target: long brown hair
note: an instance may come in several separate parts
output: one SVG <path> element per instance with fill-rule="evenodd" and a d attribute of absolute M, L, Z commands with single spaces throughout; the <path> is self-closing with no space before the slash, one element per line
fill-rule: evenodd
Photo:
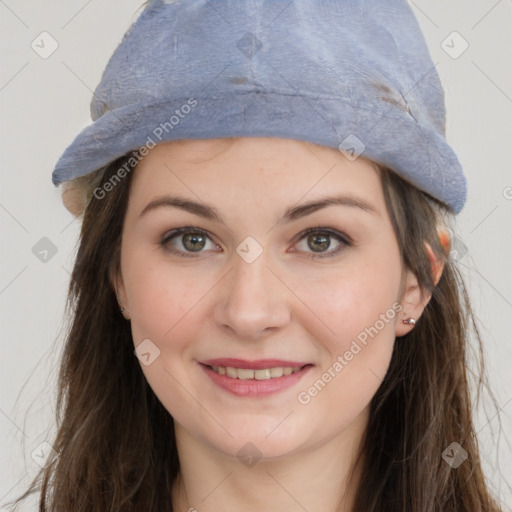
<path fill-rule="evenodd" d="M 478 358 L 477 383 L 478 399 L 485 383 L 495 404 L 495 399 L 487 383 L 482 340 L 471 307 L 464 281 L 449 253 L 441 246 L 436 227 L 444 223 L 451 214 L 448 207 L 409 184 L 389 169 L 381 168 L 381 179 L 387 206 L 395 231 L 405 267 L 413 271 L 421 288 L 433 295 L 413 330 L 396 340 L 388 372 L 371 402 L 371 412 L 362 450 L 364 454 L 364 479 L 357 494 L 354 512 L 375 511 L 455 512 L 500 511 L 500 507 L 490 494 L 482 469 L 472 415 L 468 362 L 470 351 L 470 328 L 474 331 Z M 438 284 L 434 285 L 430 263 L 424 244 L 429 243 L 437 257 L 446 263 Z M 454 452 L 465 450 L 468 458 L 456 468 L 441 456 L 454 443 L 448 453 L 453 458 Z"/>
<path fill-rule="evenodd" d="M 71 321 L 59 370 L 57 406 L 57 434 L 53 446 L 57 454 L 38 474 L 26 492 L 13 503 L 17 504 L 35 491 L 40 493 L 40 512 L 149 512 L 172 511 L 172 487 L 179 470 L 172 418 L 149 387 L 134 352 L 130 326 L 120 313 L 112 282 L 120 263 L 120 244 L 133 170 L 100 198 L 91 192 L 95 186 L 103 187 L 129 161 L 129 154 L 93 174 L 88 187 L 88 204 L 83 217 L 79 247 L 69 286 L 67 308 Z M 477 373 L 477 395 L 486 383 L 482 343 L 463 282 L 455 264 L 438 241 L 436 225 L 450 214 L 448 208 L 411 185 L 388 169 L 380 168 L 383 190 L 405 266 L 415 273 L 421 286 L 433 295 L 414 329 L 405 336 L 396 340 L 389 369 L 371 404 L 370 419 L 362 444 L 363 478 L 357 492 L 354 512 L 497 512 L 502 509 L 492 497 L 483 474 L 472 416 L 468 365 L 469 333 L 473 330 L 480 362 Z M 468 453 L 468 459 L 455 470 L 442 457 L 442 452 L 455 441 Z M 445 259 L 445 268 L 437 287 L 432 281 L 431 268 L 424 244 L 429 242 L 436 255 Z"/>

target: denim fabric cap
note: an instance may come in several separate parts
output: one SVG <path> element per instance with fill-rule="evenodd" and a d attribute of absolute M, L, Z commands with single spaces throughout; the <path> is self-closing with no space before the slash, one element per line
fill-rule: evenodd
<path fill-rule="evenodd" d="M 296 0 L 291 2 L 222 0 L 152 0 L 128 31 L 110 59 L 91 102 L 92 123 L 79 134 L 60 158 L 52 175 L 54 185 L 91 173 L 130 151 L 145 153 L 161 142 L 183 139 L 205 139 L 241 136 L 254 137 L 277 137 L 301 140 L 339 149 L 350 159 L 362 156 L 389 167 L 405 179 L 451 207 L 458 214 L 466 200 L 466 182 L 458 158 L 445 139 L 445 110 L 443 89 L 416 18 L 405 0 L 336 0 L 326 1 Z"/>

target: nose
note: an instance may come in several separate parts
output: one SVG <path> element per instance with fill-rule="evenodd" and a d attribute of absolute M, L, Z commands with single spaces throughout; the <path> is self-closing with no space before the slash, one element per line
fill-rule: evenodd
<path fill-rule="evenodd" d="M 279 277 L 279 272 L 273 269 L 264 251 L 255 261 L 249 263 L 236 253 L 233 254 L 232 262 L 233 266 L 223 281 L 219 298 L 215 306 L 214 317 L 216 324 L 225 330 L 229 330 L 234 337 L 241 340 L 256 340 L 269 333 L 283 327 L 289 323 L 291 317 L 290 308 L 291 293 Z"/>

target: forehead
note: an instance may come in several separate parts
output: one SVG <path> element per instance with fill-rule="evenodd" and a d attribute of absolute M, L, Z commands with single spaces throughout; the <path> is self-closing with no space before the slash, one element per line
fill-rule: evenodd
<path fill-rule="evenodd" d="M 175 141 L 158 145 L 150 151 L 138 165 L 134 173 L 131 189 L 131 201 L 140 204 L 166 192 L 180 192 L 189 197 L 209 198 L 220 202 L 224 199 L 245 201 L 249 197 L 272 198 L 276 206 L 284 201 L 288 203 L 325 195 L 334 191 L 357 195 L 377 205 L 383 200 L 378 168 L 374 163 L 361 157 L 352 161 L 338 150 L 302 141 L 280 138 L 245 138 Z"/>

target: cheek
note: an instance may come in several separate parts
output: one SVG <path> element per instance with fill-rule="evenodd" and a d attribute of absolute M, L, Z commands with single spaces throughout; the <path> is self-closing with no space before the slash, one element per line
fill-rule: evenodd
<path fill-rule="evenodd" d="M 132 329 L 135 343 L 144 338 L 154 338 L 156 343 L 163 343 L 171 338 L 176 339 L 179 332 L 179 338 L 187 337 L 183 331 L 188 327 L 190 314 L 212 287 L 214 283 L 211 279 L 211 274 L 204 273 L 200 276 L 191 275 L 190 271 L 183 271 L 177 264 L 168 262 L 163 258 L 155 258 L 155 254 L 142 252 L 130 252 L 127 246 L 128 256 L 124 262 L 123 275 L 129 299 Z"/>
<path fill-rule="evenodd" d="M 315 339 L 323 340 L 332 358 L 349 349 L 352 341 L 358 339 L 363 343 L 368 339 L 382 335 L 382 338 L 394 340 L 396 316 L 401 307 L 397 300 L 399 296 L 401 268 L 397 254 L 379 260 L 371 254 L 364 258 L 353 258 L 357 260 L 320 277 L 316 275 L 302 276 L 301 282 L 297 281 L 297 286 L 301 286 L 298 294 L 307 298 L 307 302 L 320 321 L 316 322 Z M 309 326 L 315 325 L 310 321 Z"/>
<path fill-rule="evenodd" d="M 141 368 L 149 385 L 165 408 L 178 420 L 187 420 L 187 411 L 194 410 L 194 403 L 183 389 L 191 389 L 184 361 L 190 359 L 189 353 L 193 348 L 191 341 L 196 336 L 197 320 L 194 316 L 199 309 L 198 305 L 201 299 L 208 291 L 208 283 L 201 280 L 191 280 L 190 275 L 162 261 L 151 261 L 151 255 L 133 252 L 126 258 L 123 270 L 124 281 L 130 301 L 130 320 L 133 340 L 135 348 L 144 340 L 148 339 L 157 346 L 157 350 L 151 345 L 151 362 L 146 365 L 141 358 Z"/>
<path fill-rule="evenodd" d="M 309 417 L 324 417 L 326 422 L 320 427 L 334 432 L 343 430 L 351 424 L 368 406 L 378 390 L 388 370 L 392 355 L 394 343 L 394 333 L 387 327 L 374 336 L 369 336 L 365 342 L 355 339 L 339 346 L 339 350 L 319 371 L 313 378 L 303 384 L 297 398 Z"/>
<path fill-rule="evenodd" d="M 388 369 L 395 341 L 395 327 L 402 307 L 397 301 L 399 292 L 401 267 L 397 255 L 391 255 L 377 262 L 373 256 L 369 256 L 369 265 L 362 260 L 320 281 L 316 280 L 315 292 L 309 296 L 322 322 L 310 322 L 314 338 L 318 341 L 322 355 L 318 372 L 304 383 L 301 403 L 315 402 L 312 407 L 320 411 L 338 404 L 343 406 L 343 414 L 339 415 L 334 412 L 331 416 L 332 421 L 354 418 L 370 401 L 378 389 Z"/>

